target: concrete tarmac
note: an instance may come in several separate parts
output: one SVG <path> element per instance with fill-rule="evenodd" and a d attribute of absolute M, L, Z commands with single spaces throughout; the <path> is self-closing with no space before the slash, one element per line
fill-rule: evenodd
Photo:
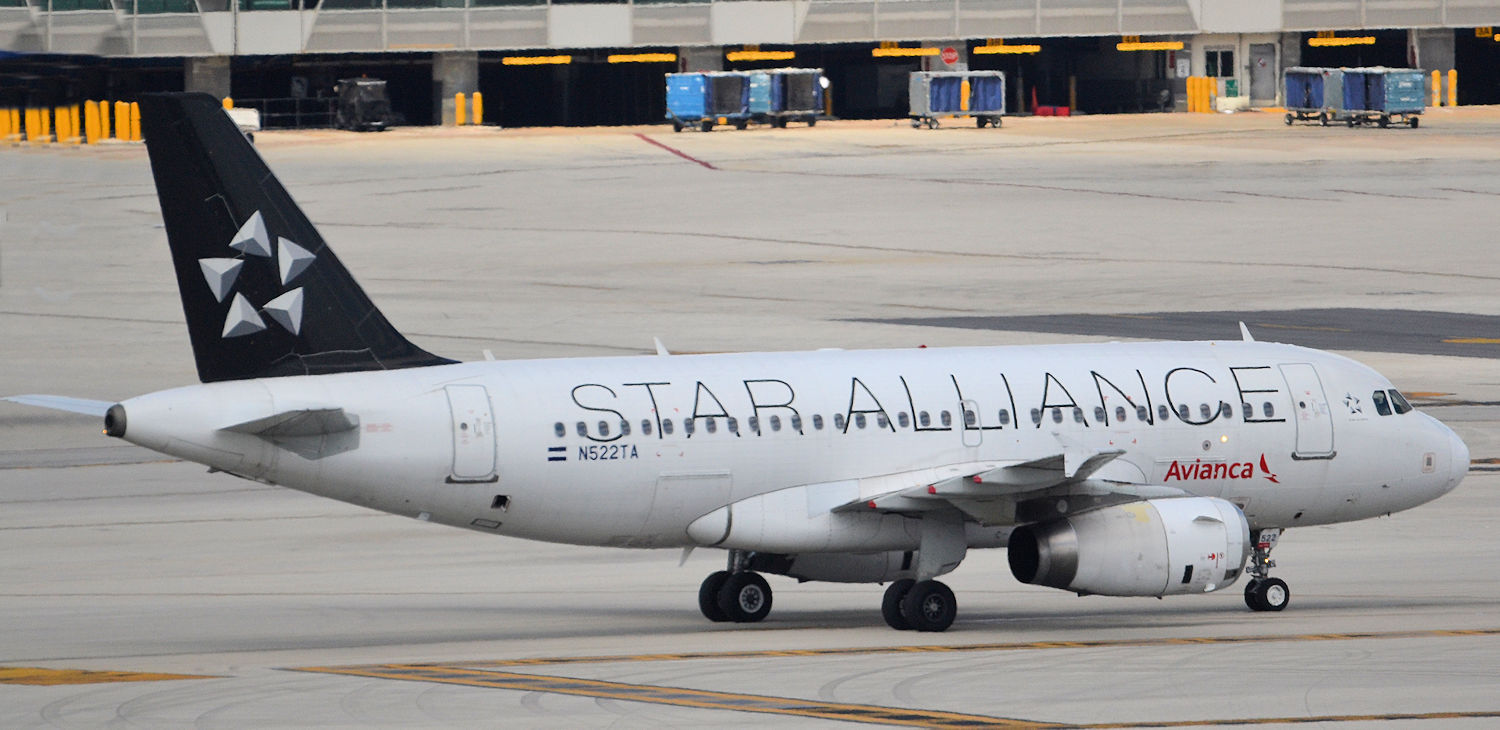
<path fill-rule="evenodd" d="M 1091 599 L 1015 583 L 1000 551 L 976 552 L 947 580 L 960 600 L 959 621 L 945 634 L 894 633 L 879 618 L 880 587 L 796 583 L 772 576 L 776 607 L 761 625 L 711 625 L 696 610 L 695 589 L 723 554 L 611 550 L 522 542 L 426 524 L 216 474 L 102 437 L 96 420 L 0 402 L 0 727 L 516 726 L 521 727 L 827 725 L 831 724 L 1209 726 L 1234 723 L 1491 727 L 1500 721 L 1500 512 L 1500 367 L 1494 359 L 1500 276 L 1488 220 L 1500 187 L 1500 108 L 1432 110 L 1419 130 L 1285 127 L 1277 114 L 1157 115 L 1007 120 L 1002 129 L 913 130 L 903 122 L 820 123 L 817 127 L 673 134 L 662 127 L 589 130 L 409 129 L 377 135 L 272 131 L 256 135 L 261 153 L 390 320 L 428 350 L 462 359 L 650 353 L 655 335 L 677 352 L 1097 341 L 1146 334 L 1138 327 L 1078 330 L 1079 317 L 1346 310 L 1369 342 L 1338 349 L 1377 368 L 1466 438 L 1477 464 L 1461 488 L 1434 503 L 1380 520 L 1290 531 L 1274 555 L 1294 597 L 1284 614 L 1245 610 L 1239 585 L 1207 597 Z M 0 203 L 0 394 L 53 393 L 109 400 L 196 381 L 144 149 L 124 144 L 85 149 L 0 148 L 0 167 L 19 184 Z M 1427 354 L 1388 310 L 1423 311 L 1464 331 L 1442 332 L 1443 355 Z M 1057 317 L 1056 329 L 952 328 L 927 319 Z M 1192 337 L 1236 339 L 1225 318 L 1185 316 Z"/>

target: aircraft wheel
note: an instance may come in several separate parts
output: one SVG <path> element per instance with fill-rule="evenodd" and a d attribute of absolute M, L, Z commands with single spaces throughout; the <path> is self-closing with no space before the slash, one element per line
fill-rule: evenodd
<path fill-rule="evenodd" d="M 701 584 L 698 599 L 700 609 L 705 617 L 714 622 L 725 622 L 729 620 L 729 616 L 718 606 L 718 594 L 731 574 L 726 571 L 717 571 L 707 576 Z"/>
<path fill-rule="evenodd" d="M 950 627 L 956 616 L 956 600 L 951 590 L 943 583 L 932 579 L 915 583 L 900 604 L 902 617 L 916 630 L 926 632 L 941 632 Z"/>
<path fill-rule="evenodd" d="M 902 601 L 916 582 L 911 579 L 900 579 L 890 584 L 885 592 L 881 608 L 883 618 L 890 627 L 897 630 L 910 630 L 912 627 L 903 616 L 901 610 Z"/>
<path fill-rule="evenodd" d="M 1286 582 L 1276 578 L 1268 578 L 1252 581 L 1246 588 L 1246 602 L 1254 610 L 1260 612 L 1270 611 L 1274 612 L 1281 611 L 1290 603 L 1290 592 Z"/>
<path fill-rule="evenodd" d="M 717 593 L 717 605 L 729 620 L 739 623 L 750 623 L 762 621 L 770 611 L 772 603 L 772 593 L 770 587 L 760 575 L 752 572 L 743 572 L 730 575 Z"/>

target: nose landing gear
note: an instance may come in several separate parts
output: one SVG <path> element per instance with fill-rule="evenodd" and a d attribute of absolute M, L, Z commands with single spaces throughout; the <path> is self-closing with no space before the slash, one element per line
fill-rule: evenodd
<path fill-rule="evenodd" d="M 1281 530 L 1275 527 L 1252 532 L 1252 541 L 1256 544 L 1247 571 L 1252 578 L 1245 588 L 1245 600 L 1248 607 L 1256 612 L 1281 611 L 1289 604 L 1291 593 L 1286 583 L 1279 579 L 1270 577 L 1269 571 L 1277 565 L 1270 557 L 1270 552 L 1278 541 Z"/>

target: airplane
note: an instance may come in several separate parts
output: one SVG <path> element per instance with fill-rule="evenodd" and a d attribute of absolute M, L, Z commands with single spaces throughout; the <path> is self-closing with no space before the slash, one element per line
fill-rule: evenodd
<path fill-rule="evenodd" d="M 1292 595 L 1269 558 L 1284 529 L 1365 519 L 1415 507 L 1453 490 L 1468 472 L 1469 449 L 1447 426 L 1413 408 L 1385 377 L 1352 359 L 1302 347 L 1255 341 L 1242 323 L 1239 340 L 678 355 L 657 344 L 657 355 L 460 363 L 428 352 L 404 338 L 366 296 L 298 206 L 211 96 L 191 93 L 142 96 L 142 124 L 200 382 L 113 403 L 45 395 L 13 396 L 11 401 L 103 416 L 105 434 L 221 472 L 410 517 L 496 535 L 597 547 L 726 550 L 726 566 L 701 582 L 698 608 L 711 622 L 761 622 L 773 605 L 765 573 L 809 581 L 885 584 L 881 616 L 895 630 L 944 631 L 955 621 L 958 601 L 939 577 L 957 568 L 971 549 L 1006 548 L 1011 572 L 1019 581 L 1089 595 L 1161 597 L 1222 591 L 1247 573 L 1245 603 L 1254 611 L 1282 611 Z"/>

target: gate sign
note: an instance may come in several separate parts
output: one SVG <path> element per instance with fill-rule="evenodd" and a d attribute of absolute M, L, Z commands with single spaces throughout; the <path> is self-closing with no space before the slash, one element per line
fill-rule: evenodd
<path fill-rule="evenodd" d="M 956 49 L 952 47 L 944 47 L 941 52 L 941 58 L 945 64 L 952 65 L 958 62 L 959 58 L 959 55 Z"/>

